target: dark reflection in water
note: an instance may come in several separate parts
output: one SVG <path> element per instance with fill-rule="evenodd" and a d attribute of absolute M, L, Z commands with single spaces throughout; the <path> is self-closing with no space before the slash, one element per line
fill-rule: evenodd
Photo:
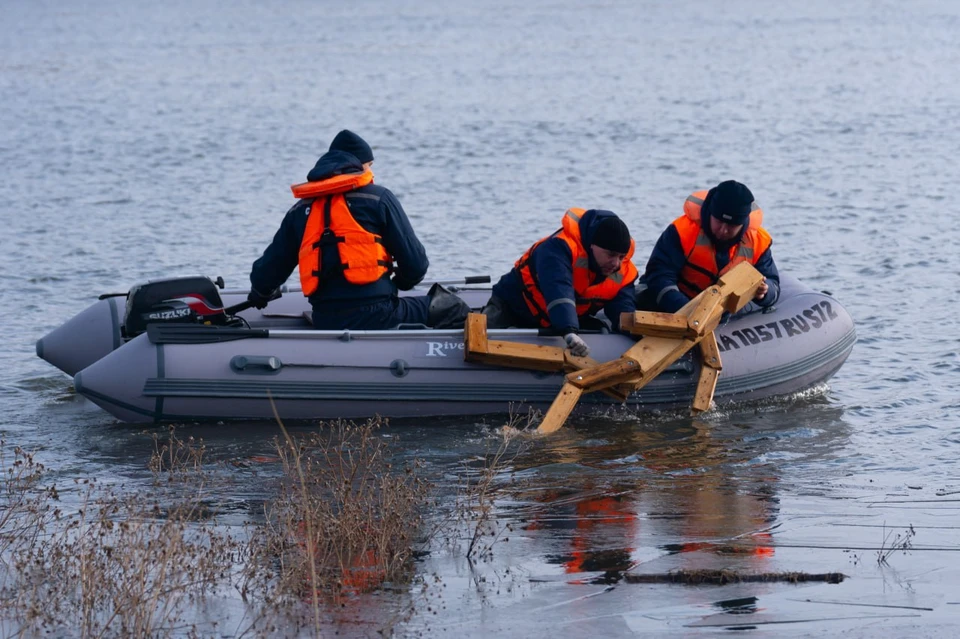
<path fill-rule="evenodd" d="M 729 614 L 751 614 L 757 612 L 758 608 L 757 604 L 759 600 L 757 597 L 743 597 L 715 602 L 713 605 L 720 610 Z"/>

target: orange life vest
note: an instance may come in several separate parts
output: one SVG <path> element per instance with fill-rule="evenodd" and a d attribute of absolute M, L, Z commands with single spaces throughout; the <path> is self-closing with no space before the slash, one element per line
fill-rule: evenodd
<path fill-rule="evenodd" d="M 629 544 L 635 539 L 639 524 L 637 515 L 632 511 L 629 502 L 618 497 L 604 497 L 600 496 L 576 502 L 576 527 L 572 534 L 570 556 L 563 564 L 565 573 L 591 572 L 598 569 L 597 560 L 602 557 L 601 565 L 610 562 L 610 549 L 605 548 L 601 551 L 598 547 L 598 538 L 609 538 L 622 539 L 624 544 Z M 622 563 L 629 565 L 631 553 L 634 549 L 631 545 L 617 549 L 622 555 Z M 617 570 L 621 567 L 614 565 L 605 565 L 602 570 Z"/>
<path fill-rule="evenodd" d="M 759 258 L 770 246 L 772 242 L 771 236 L 762 226 L 763 212 L 754 201 L 747 227 L 738 243 L 729 248 L 729 263 L 721 270 L 717 268 L 716 247 L 701 227 L 701 208 L 708 191 L 697 191 L 689 196 L 684 204 L 684 214 L 672 222 L 678 233 L 687 262 L 679 273 L 678 288 L 691 299 L 718 281 L 719 277 L 738 264 L 745 261 L 755 265 Z"/>
<path fill-rule="evenodd" d="M 360 285 L 373 283 L 390 272 L 394 260 L 383 245 L 381 236 L 368 231 L 355 221 L 347 206 L 344 194 L 373 182 L 373 174 L 369 169 L 363 172 L 335 176 L 324 180 L 293 185 L 292 192 L 299 199 L 315 199 L 310 205 L 306 226 L 299 251 L 298 267 L 303 294 L 310 297 L 320 285 L 322 262 L 322 247 L 336 246 L 341 264 L 340 271 L 349 283 Z"/>
<path fill-rule="evenodd" d="M 586 210 L 579 208 L 572 208 L 567 210 L 562 220 L 562 228 L 550 235 L 536 242 L 515 264 L 515 268 L 520 272 L 524 286 L 523 295 L 529 309 L 543 327 L 547 328 L 551 326 L 547 309 L 547 303 L 539 288 L 538 278 L 532 266 L 531 257 L 534 250 L 547 239 L 558 237 L 566 242 L 570 249 L 573 260 L 573 284 L 577 316 L 581 317 L 601 308 L 604 304 L 612 300 L 623 287 L 633 283 L 639 273 L 631 260 L 636 246 L 631 238 L 629 250 L 621 264 L 619 271 L 605 278 L 590 270 L 588 249 L 583 246 L 578 223 Z"/>

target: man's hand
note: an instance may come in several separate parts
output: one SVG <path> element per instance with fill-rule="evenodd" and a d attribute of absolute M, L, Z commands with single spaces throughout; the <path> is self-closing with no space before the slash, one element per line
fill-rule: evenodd
<path fill-rule="evenodd" d="M 768 285 L 766 283 L 764 278 L 757 290 L 754 297 L 754 300 L 758 301 L 763 299 L 766 295 L 769 289 Z"/>
<path fill-rule="evenodd" d="M 264 295 L 252 288 L 246 299 L 257 309 L 262 309 L 266 307 L 269 302 L 276 297 L 275 292 L 267 295 Z"/>
<path fill-rule="evenodd" d="M 580 336 L 575 333 L 569 333 L 564 336 L 565 343 L 570 350 L 572 355 L 579 357 L 585 357 L 589 355 L 589 347 Z"/>

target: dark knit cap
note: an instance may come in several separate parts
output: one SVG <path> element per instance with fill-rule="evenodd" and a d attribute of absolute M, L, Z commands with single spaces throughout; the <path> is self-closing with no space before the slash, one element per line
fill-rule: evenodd
<path fill-rule="evenodd" d="M 753 207 L 754 197 L 751 191 L 745 185 L 732 180 L 721 183 L 712 189 L 707 197 L 709 201 L 709 214 L 726 224 L 737 225 L 745 224 L 748 220 Z"/>
<path fill-rule="evenodd" d="M 590 244 L 618 253 L 626 253 L 629 251 L 631 239 L 629 231 L 625 223 L 618 216 L 612 215 L 603 218 L 597 226 Z"/>
<path fill-rule="evenodd" d="M 351 131 L 344 129 L 338 133 L 331 143 L 329 149 L 331 151 L 343 151 L 351 154 L 363 163 L 371 162 L 374 158 L 371 147 L 359 136 Z"/>

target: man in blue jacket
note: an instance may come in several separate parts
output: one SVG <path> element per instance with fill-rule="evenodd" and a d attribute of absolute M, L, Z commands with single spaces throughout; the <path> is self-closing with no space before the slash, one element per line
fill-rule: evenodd
<path fill-rule="evenodd" d="M 252 287 L 248 299 L 258 308 L 263 308 L 278 288 L 299 267 L 301 285 L 313 308 L 313 323 L 317 329 L 388 329 L 403 323 L 428 324 L 431 296 L 398 296 L 398 290 L 410 290 L 424 278 L 429 264 L 426 254 L 397 198 L 390 190 L 374 183 L 370 168 L 374 159 L 371 147 L 358 135 L 348 130 L 342 130 L 306 177 L 308 182 L 291 187 L 299 199 L 286 214 L 271 243 L 253 264 L 250 278 Z"/>
<path fill-rule="evenodd" d="M 624 222 L 611 211 L 570 208 L 564 215 L 561 229 L 535 243 L 493 287 L 492 296 L 484 310 L 489 328 L 521 327 L 550 329 L 557 334 L 562 335 L 574 355 L 586 356 L 590 350 L 578 333 L 584 324 L 601 325 L 593 315 L 602 309 L 615 329 L 619 328 L 620 313 L 635 311 L 635 294 L 634 283 L 638 272 L 631 260 L 634 250 L 634 243 Z"/>
<path fill-rule="evenodd" d="M 772 239 L 762 224 L 763 213 L 755 202 L 752 192 L 743 184 L 730 179 L 707 191 L 698 191 L 689 196 L 684 204 L 684 214 L 673 221 L 662 233 L 655 246 L 637 286 L 638 293 L 637 308 L 673 313 L 702 291 L 717 282 L 722 274 L 740 262 L 750 262 L 765 278 L 752 303 L 741 309 L 740 314 L 773 305 L 779 297 L 779 273 L 770 249 Z"/>

